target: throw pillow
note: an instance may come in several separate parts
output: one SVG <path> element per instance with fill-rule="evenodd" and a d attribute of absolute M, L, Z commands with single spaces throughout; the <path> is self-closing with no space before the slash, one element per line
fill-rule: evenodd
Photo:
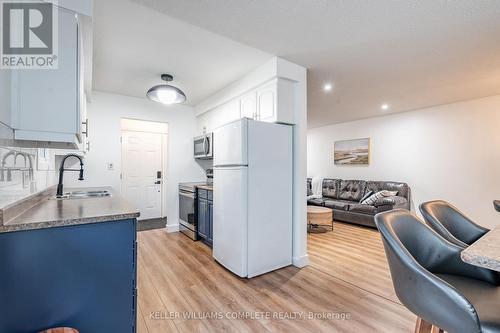
<path fill-rule="evenodd" d="M 377 199 L 384 197 L 395 196 L 399 192 L 395 191 L 391 191 L 383 190 L 378 192 L 377 192 L 361 202 L 361 204 L 372 205 L 374 204 Z"/>
<path fill-rule="evenodd" d="M 359 202 L 361 203 L 368 198 L 374 193 L 372 190 L 369 190 L 361 199 Z"/>

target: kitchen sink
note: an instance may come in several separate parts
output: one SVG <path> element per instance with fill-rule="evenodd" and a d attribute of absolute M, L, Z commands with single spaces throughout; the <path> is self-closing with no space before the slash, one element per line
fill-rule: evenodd
<path fill-rule="evenodd" d="M 111 193 L 107 190 L 98 190 L 80 191 L 81 190 L 77 191 L 65 192 L 62 197 L 54 197 L 57 199 L 76 199 L 93 198 L 106 197 L 110 197 Z"/>

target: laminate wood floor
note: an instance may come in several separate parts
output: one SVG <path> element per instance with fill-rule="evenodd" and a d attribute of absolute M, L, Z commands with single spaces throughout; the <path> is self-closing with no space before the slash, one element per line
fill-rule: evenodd
<path fill-rule="evenodd" d="M 333 232 L 309 235 L 309 252 L 311 265 L 302 269 L 289 267 L 248 280 L 237 278 L 213 260 L 210 248 L 200 242 L 193 242 L 182 234 L 176 233 L 167 234 L 164 230 L 145 231 L 138 233 L 138 313 L 137 324 L 139 333 L 188 332 L 412 332 L 416 317 L 403 307 L 395 298 L 379 234 L 374 230 L 336 222 Z"/>
<path fill-rule="evenodd" d="M 367 291 L 385 298 L 394 302 L 399 303 L 393 287 L 389 269 L 379 232 L 375 229 L 336 222 L 332 232 L 320 234 L 310 234 L 308 240 L 308 251 L 311 266 L 321 271 Z"/>

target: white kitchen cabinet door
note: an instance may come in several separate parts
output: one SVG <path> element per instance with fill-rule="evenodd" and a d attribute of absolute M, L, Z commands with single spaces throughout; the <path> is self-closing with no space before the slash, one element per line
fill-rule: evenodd
<path fill-rule="evenodd" d="M 12 122 L 11 119 L 11 70 L 7 69 L 0 69 L 0 123 L 7 126 L 11 127 Z"/>
<path fill-rule="evenodd" d="M 203 133 L 202 128 L 206 127 L 208 133 L 239 118 L 248 118 L 267 122 L 271 122 L 287 124 L 295 124 L 295 82 L 286 79 L 276 78 L 263 84 L 257 88 L 242 95 L 237 96 L 232 100 L 216 108 L 204 113 L 198 117 L 198 135 Z"/>
<path fill-rule="evenodd" d="M 87 104 L 86 95 L 83 91 L 83 96 L 80 109 L 81 111 L 82 127 L 80 150 L 86 153 L 90 151 L 90 143 L 89 139 L 90 129 L 90 123 L 88 118 L 87 109 Z"/>
<path fill-rule="evenodd" d="M 93 7 L 92 0 L 77 0 L 79 1 L 71 0 L 58 0 L 57 4 L 58 4 L 59 7 L 64 8 L 70 11 L 91 17 L 92 17 L 93 13 L 92 12 Z M 44 0 L 42 1 L 49 2 L 53 2 L 49 0 Z"/>
<path fill-rule="evenodd" d="M 80 143 L 79 148 L 82 152 L 87 153 L 90 149 L 89 132 L 90 134 L 90 123 L 88 119 L 87 108 L 87 96 L 84 87 L 84 80 L 83 61 L 84 57 L 83 48 L 83 41 L 82 30 L 78 28 L 78 49 L 79 55 L 78 78 L 79 114 L 79 129 L 77 132 L 77 138 Z"/>
<path fill-rule="evenodd" d="M 210 131 L 208 124 L 208 121 L 209 113 L 205 113 L 197 117 L 197 136 L 205 133 Z"/>
<path fill-rule="evenodd" d="M 288 124 L 295 124 L 295 119 L 294 113 L 295 107 L 295 83 L 289 80 L 278 78 L 268 83 L 257 89 L 258 120 L 269 122 Z"/>
<path fill-rule="evenodd" d="M 58 69 L 46 70 L 12 70 L 12 125 L 15 139 L 24 140 L 57 142 L 73 144 L 73 148 L 77 148 L 81 138 L 81 117 L 80 113 L 82 93 L 80 78 L 80 53 L 78 20 L 75 14 L 63 9 L 58 10 Z"/>
<path fill-rule="evenodd" d="M 277 79 L 277 96 L 278 96 L 276 105 L 277 109 L 276 114 L 276 118 L 275 122 L 279 123 L 288 124 L 295 124 L 295 95 L 296 83 L 292 81 L 285 79 Z"/>
<path fill-rule="evenodd" d="M 233 121 L 241 118 L 240 111 L 240 99 L 234 99 L 222 105 L 211 111 L 210 110 L 211 118 L 210 124 L 211 126 L 211 130 L 213 130 L 224 125 Z"/>
<path fill-rule="evenodd" d="M 218 113 L 213 110 L 204 114 L 205 118 L 205 122 L 204 120 L 205 126 L 205 132 L 208 133 L 213 131 L 217 125 L 218 119 L 217 114 Z"/>
<path fill-rule="evenodd" d="M 276 81 L 273 81 L 258 89 L 257 90 L 257 98 L 258 120 L 265 121 L 275 121 L 276 117 L 276 104 L 277 86 Z"/>
<path fill-rule="evenodd" d="M 241 118 L 245 118 L 244 117 L 253 119 L 257 119 L 257 93 L 254 91 L 250 93 L 245 95 L 241 98 L 240 104 L 241 110 Z"/>

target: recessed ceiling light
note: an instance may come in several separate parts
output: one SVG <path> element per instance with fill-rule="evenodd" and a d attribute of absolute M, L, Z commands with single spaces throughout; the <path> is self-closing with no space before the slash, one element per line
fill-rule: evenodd
<path fill-rule="evenodd" d="M 384 110 L 388 110 L 390 106 L 388 106 L 390 105 L 385 103 L 381 105 L 381 109 Z"/>
<path fill-rule="evenodd" d="M 325 83 L 323 87 L 324 91 L 326 91 L 327 92 L 332 90 L 333 89 L 333 85 L 330 83 L 326 83 L 326 85 Z"/>

